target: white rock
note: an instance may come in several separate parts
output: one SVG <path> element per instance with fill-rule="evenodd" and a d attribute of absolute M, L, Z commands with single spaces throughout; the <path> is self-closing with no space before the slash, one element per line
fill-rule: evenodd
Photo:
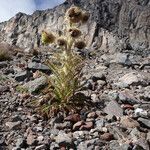
<path fill-rule="evenodd" d="M 135 115 L 143 116 L 147 116 L 148 115 L 147 111 L 144 110 L 140 108 L 137 108 L 135 111 Z"/>

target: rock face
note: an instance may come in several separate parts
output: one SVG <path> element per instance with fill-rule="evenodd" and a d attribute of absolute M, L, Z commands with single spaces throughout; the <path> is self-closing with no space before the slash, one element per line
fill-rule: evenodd
<path fill-rule="evenodd" d="M 41 46 L 40 37 L 41 30 L 46 28 L 53 31 L 57 31 L 63 28 L 63 16 L 67 8 L 73 4 L 78 5 L 85 8 L 91 13 L 91 17 L 89 23 L 86 25 L 84 25 L 80 28 L 85 32 L 89 47 L 93 42 L 96 42 L 98 47 L 103 50 L 111 51 L 120 50 L 132 50 L 141 51 L 145 50 L 145 54 L 150 48 L 150 32 L 149 28 L 150 24 L 150 0 L 88 0 L 90 1 L 82 0 L 66 0 L 63 4 L 57 7 L 43 11 L 37 11 L 32 14 L 34 15 L 28 15 L 21 13 L 19 13 L 8 21 L 0 24 L 0 42 L 4 41 L 10 44 L 16 45 L 23 48 L 28 48 L 39 47 Z"/>

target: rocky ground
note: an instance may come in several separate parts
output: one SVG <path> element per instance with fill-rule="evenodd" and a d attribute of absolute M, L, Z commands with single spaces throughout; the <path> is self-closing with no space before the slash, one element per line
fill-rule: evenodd
<path fill-rule="evenodd" d="M 150 150 L 150 57 L 147 55 L 145 56 L 133 54 L 127 51 L 126 52 L 111 54 L 99 54 L 96 58 L 92 57 L 88 59 L 84 69 L 84 75 L 88 81 L 85 87 L 80 93 L 84 94 L 90 101 L 93 105 L 87 110 L 84 108 L 79 113 L 66 115 L 61 113 L 56 117 L 46 121 L 43 117 L 36 113 L 34 109 L 30 104 L 31 100 L 40 96 L 40 94 L 35 95 L 35 92 L 44 85 L 45 85 L 46 81 L 44 76 L 39 76 L 39 70 L 49 75 L 50 71 L 49 68 L 43 63 L 48 54 L 45 53 L 34 56 L 18 52 L 13 58 L 13 60 L 0 62 L 0 141 L 0 150 L 52 150 L 59 149 L 63 150 L 67 149 L 90 150 Z M 23 94 L 27 88 L 30 94 Z"/>

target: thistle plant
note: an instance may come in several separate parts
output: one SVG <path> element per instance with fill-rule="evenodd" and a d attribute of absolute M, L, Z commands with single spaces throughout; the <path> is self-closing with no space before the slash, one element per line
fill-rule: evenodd
<path fill-rule="evenodd" d="M 52 58 L 46 61 L 47 64 L 52 71 L 52 74 L 48 79 L 49 84 L 46 90 L 45 96 L 40 102 L 39 107 L 41 112 L 45 114 L 50 115 L 57 113 L 59 111 L 66 110 L 64 111 L 76 110 L 82 101 L 83 100 L 77 100 L 75 97 L 76 92 L 78 92 L 82 86 L 81 83 L 81 78 L 82 74 L 81 73 L 84 63 L 84 61 L 82 57 L 76 53 L 75 54 L 74 48 L 82 49 L 86 47 L 86 43 L 85 43 L 83 38 L 82 37 L 82 33 L 79 28 L 76 27 L 83 23 L 84 23 L 88 21 L 89 15 L 87 12 L 83 11 L 78 7 L 70 7 L 72 8 L 68 9 L 65 15 L 65 28 L 62 35 L 58 35 L 51 32 L 46 31 L 42 31 L 42 43 L 47 45 L 49 44 L 53 44 L 57 46 L 58 50 L 54 53 Z"/>

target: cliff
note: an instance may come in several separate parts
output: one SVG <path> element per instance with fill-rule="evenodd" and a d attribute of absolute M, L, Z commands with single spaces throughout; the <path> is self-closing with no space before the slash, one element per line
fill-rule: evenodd
<path fill-rule="evenodd" d="M 95 41 L 98 48 L 103 50 L 112 51 L 131 50 L 148 52 L 150 49 L 150 0 L 87 0 L 89 1 L 83 0 L 66 0 L 64 3 L 52 9 L 41 11 L 35 11 L 32 15 L 28 15 L 21 13 L 19 13 L 8 21 L 0 24 L 0 42 L 6 42 L 13 45 L 16 45 L 23 48 L 41 47 L 40 36 L 42 29 L 47 29 L 58 32 L 58 30 L 63 28 L 63 20 L 64 20 L 63 16 L 67 8 L 74 4 L 79 6 L 89 11 L 91 14 L 90 20 L 88 24 L 81 27 L 81 29 L 85 32 L 87 41 L 89 46 Z"/>

